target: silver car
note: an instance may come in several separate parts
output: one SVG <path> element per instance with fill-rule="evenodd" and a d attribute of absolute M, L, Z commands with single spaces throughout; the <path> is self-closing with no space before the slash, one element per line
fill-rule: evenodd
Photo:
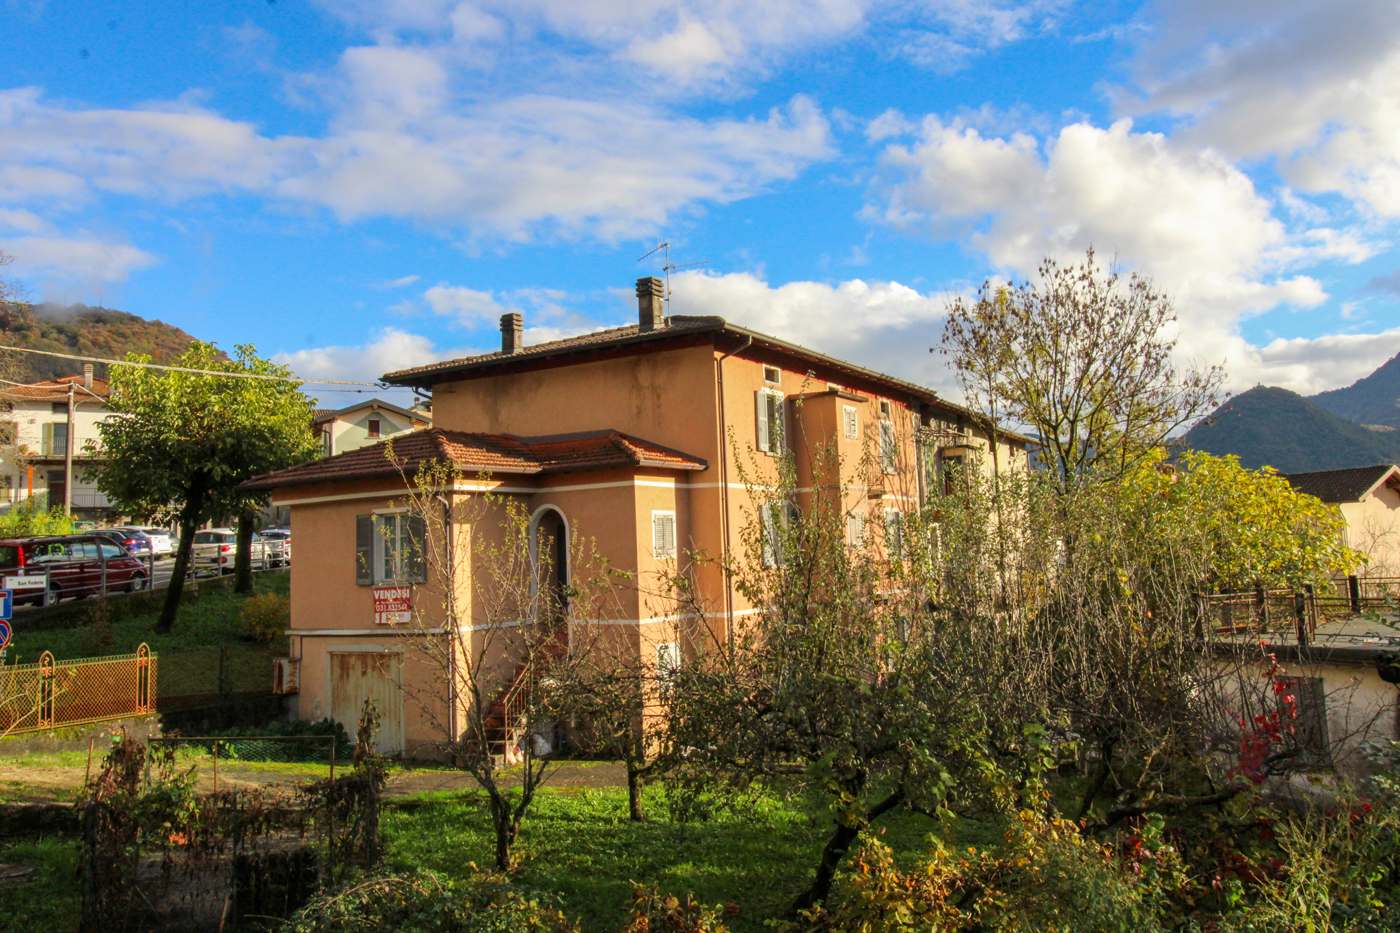
<path fill-rule="evenodd" d="M 233 573 L 235 566 L 237 543 L 237 532 L 231 529 L 220 528 L 196 531 L 192 548 L 192 562 L 195 570 L 216 570 L 221 573 Z M 250 547 L 250 565 L 256 569 L 267 569 L 270 565 L 270 556 L 267 545 L 259 534 L 254 533 Z"/>

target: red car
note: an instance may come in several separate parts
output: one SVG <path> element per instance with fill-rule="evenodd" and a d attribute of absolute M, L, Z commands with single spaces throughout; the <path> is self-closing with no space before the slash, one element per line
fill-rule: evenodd
<path fill-rule="evenodd" d="M 111 539 L 94 535 L 68 535 L 31 539 L 0 540 L 0 576 L 47 576 L 47 594 L 43 587 L 23 587 L 13 591 L 14 604 L 55 602 L 63 598 L 93 595 L 105 592 L 136 592 L 149 586 L 146 562 L 133 557 Z"/>

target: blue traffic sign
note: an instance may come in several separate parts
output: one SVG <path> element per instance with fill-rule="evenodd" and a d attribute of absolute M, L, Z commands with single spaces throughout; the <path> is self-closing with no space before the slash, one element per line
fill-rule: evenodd
<path fill-rule="evenodd" d="M 0 620 L 0 651 L 8 647 L 12 638 L 12 630 L 9 620 Z"/>
<path fill-rule="evenodd" d="M 8 620 L 12 618 L 13 598 L 13 594 L 11 590 L 0 590 L 0 620 Z"/>

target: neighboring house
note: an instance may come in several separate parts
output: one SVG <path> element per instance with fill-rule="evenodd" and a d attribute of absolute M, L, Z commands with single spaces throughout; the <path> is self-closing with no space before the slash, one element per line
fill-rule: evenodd
<path fill-rule="evenodd" d="M 1346 522 L 1343 543 L 1366 554 L 1370 560 L 1364 571 L 1365 577 L 1400 577 L 1400 468 L 1392 464 L 1382 464 L 1368 467 L 1292 474 L 1284 476 L 1293 488 L 1338 508 Z"/>
<path fill-rule="evenodd" d="M 527 512 L 534 548 L 567 556 L 570 540 L 589 541 L 617 572 L 650 578 L 674 568 L 692 576 L 705 608 L 705 622 L 723 639 L 753 610 L 713 561 L 689 563 L 691 552 L 742 561 L 745 524 L 756 511 L 746 479 L 761 486 L 775 482 L 779 454 L 785 445 L 796 451 L 799 509 L 820 489 L 840 496 L 851 541 L 897 547 L 903 517 L 973 464 L 988 470 L 988 440 L 973 414 L 929 390 L 712 317 L 664 317 L 660 280 L 638 281 L 638 324 L 526 347 L 521 314 L 502 317 L 502 351 L 390 373 L 383 381 L 432 393 L 434 427 L 394 440 L 399 465 L 388 462 L 382 446 L 367 447 L 280 471 L 244 484 L 250 490 L 271 491 L 273 507 L 288 507 L 298 550 L 292 569 L 291 654 L 299 660 L 299 717 L 331 717 L 353 729 L 367 695 L 381 704 L 381 750 L 411 753 L 437 739 L 429 722 L 449 722 L 456 712 L 443 708 L 428 716 L 402 702 L 404 693 L 421 695 L 431 676 L 404 654 L 405 637 L 426 637 L 441 621 L 442 598 L 423 595 L 412 631 L 377 623 L 373 589 L 380 583 L 424 582 L 393 573 L 413 564 L 404 548 L 413 537 L 413 518 L 402 510 L 405 481 L 423 461 L 446 460 L 460 468 L 462 479 L 439 493 L 444 503 L 478 502 L 483 490 L 517 499 Z M 606 620 L 626 650 L 648 665 L 663 667 L 682 649 L 673 632 L 636 586 L 617 589 L 614 616 Z M 458 566 L 458 605 L 470 607 L 472 631 L 480 630 L 481 569 Z M 1025 437 L 999 433 L 999 467 L 1025 469 Z M 846 463 L 840 475 L 805 454 L 816 444 L 833 446 Z M 555 562 L 550 586 L 567 586 L 570 572 L 567 559 Z M 471 559 L 471 547 L 455 545 L 459 561 Z M 783 514 L 764 508 L 764 521 L 783 520 Z"/>
<path fill-rule="evenodd" d="M 1214 647 L 1217 655 L 1236 659 L 1219 667 L 1219 675 L 1232 680 L 1238 676 L 1236 664 L 1244 662 L 1245 681 L 1253 683 L 1258 693 L 1246 699 L 1233 690 L 1241 720 L 1278 712 L 1283 722 L 1290 723 L 1304 755 L 1304 771 L 1334 768 L 1365 771 L 1367 743 L 1383 743 L 1400 736 L 1396 683 L 1400 681 L 1400 625 L 1394 616 L 1354 616 L 1320 622 L 1302 645 L 1292 629 L 1262 633 L 1247 633 L 1216 640 Z M 1290 689 L 1285 699 L 1262 673 L 1273 669 L 1272 681 Z"/>
<path fill-rule="evenodd" d="M 358 449 L 416 429 L 428 427 L 432 418 L 423 411 L 405 409 L 392 403 L 376 398 L 337 410 L 320 409 L 315 412 L 312 429 L 322 445 L 322 457 L 328 457 Z"/>
<path fill-rule="evenodd" d="M 94 378 L 91 365 L 85 366 L 84 374 L 7 388 L 0 395 L 8 411 L 0 413 L 0 510 L 7 510 L 32 497 L 52 507 L 61 507 L 70 493 L 73 514 L 83 520 L 102 521 L 112 516 L 111 503 L 87 475 L 92 467 L 101 463 L 86 450 L 88 442 L 98 440 L 97 425 L 107 417 L 106 400 L 110 391 L 107 380 Z M 72 446 L 72 493 L 66 488 L 65 455 Z M 73 423 L 68 421 L 70 395 L 73 403 Z"/>

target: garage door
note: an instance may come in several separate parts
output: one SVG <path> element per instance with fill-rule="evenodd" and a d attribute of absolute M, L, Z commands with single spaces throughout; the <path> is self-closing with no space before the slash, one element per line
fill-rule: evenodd
<path fill-rule="evenodd" d="M 365 700 L 372 700 L 381 717 L 376 749 L 381 754 L 397 754 L 403 752 L 401 669 L 400 654 L 378 651 L 330 652 L 331 688 L 331 717 L 342 724 L 350 736 L 354 739 Z"/>

